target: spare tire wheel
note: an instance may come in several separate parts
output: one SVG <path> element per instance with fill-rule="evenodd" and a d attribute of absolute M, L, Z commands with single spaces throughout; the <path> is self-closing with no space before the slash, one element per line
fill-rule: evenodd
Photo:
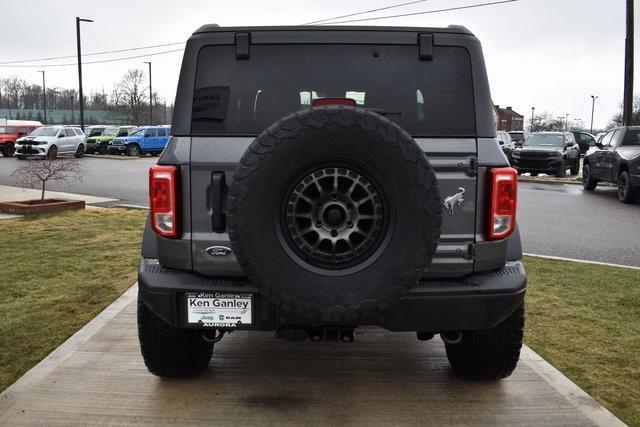
<path fill-rule="evenodd" d="M 233 250 L 247 277 L 282 310 L 296 312 L 315 322 L 352 322 L 369 317 L 391 305 L 417 282 L 431 263 L 441 233 L 442 207 L 435 174 L 426 157 L 412 138 L 396 124 L 378 114 L 354 107 L 324 106 L 293 114 L 273 124 L 256 138 L 244 154 L 234 174 L 228 201 L 228 229 Z"/>

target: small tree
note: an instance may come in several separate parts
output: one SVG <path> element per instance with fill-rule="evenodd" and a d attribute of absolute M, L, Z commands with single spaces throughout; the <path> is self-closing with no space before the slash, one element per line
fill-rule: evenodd
<path fill-rule="evenodd" d="M 82 180 L 80 164 L 77 159 L 50 159 L 46 158 L 44 159 L 31 160 L 21 163 L 12 174 L 17 183 L 27 185 L 33 188 L 37 185 L 41 185 L 41 200 L 45 199 L 45 188 L 48 181 L 60 181 L 69 182 Z"/>

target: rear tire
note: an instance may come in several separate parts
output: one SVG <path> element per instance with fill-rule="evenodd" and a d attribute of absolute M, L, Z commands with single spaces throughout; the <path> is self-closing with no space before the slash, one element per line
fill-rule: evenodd
<path fill-rule="evenodd" d="M 579 154 L 576 160 L 570 170 L 571 175 L 573 175 L 574 176 L 579 174 L 580 166 L 580 157 Z"/>
<path fill-rule="evenodd" d="M 521 305 L 505 320 L 493 328 L 484 330 L 463 331 L 461 341 L 457 344 L 445 344 L 447 356 L 454 371 L 464 378 L 475 380 L 496 380 L 508 377 L 514 370 L 518 362 L 523 340 L 524 318 L 524 305 Z"/>
<path fill-rule="evenodd" d="M 100 144 L 98 147 L 97 153 L 101 155 L 105 155 L 109 154 L 108 149 L 109 148 L 105 145 L 107 144 Z"/>
<path fill-rule="evenodd" d="M 585 164 L 584 166 L 583 164 L 583 188 L 588 191 L 594 191 L 597 185 L 597 181 L 590 173 L 590 168 L 589 164 Z"/>
<path fill-rule="evenodd" d="M 77 148 L 76 153 L 75 151 L 74 155 L 76 158 L 80 158 L 84 157 L 85 152 L 84 145 L 80 144 Z"/>
<path fill-rule="evenodd" d="M 151 373 L 160 377 L 173 378 L 185 378 L 197 376 L 207 368 L 212 354 L 213 344 L 203 340 L 200 331 L 193 329 L 183 329 L 173 328 L 154 314 L 138 296 L 138 309 L 137 316 L 139 341 L 143 358 L 146 366 Z"/>

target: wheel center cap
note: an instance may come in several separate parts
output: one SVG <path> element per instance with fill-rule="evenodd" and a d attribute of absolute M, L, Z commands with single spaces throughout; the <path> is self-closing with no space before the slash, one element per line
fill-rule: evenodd
<path fill-rule="evenodd" d="M 344 222 L 345 215 L 344 211 L 341 207 L 337 206 L 330 206 L 325 213 L 325 220 L 328 225 L 333 226 L 337 226 Z"/>

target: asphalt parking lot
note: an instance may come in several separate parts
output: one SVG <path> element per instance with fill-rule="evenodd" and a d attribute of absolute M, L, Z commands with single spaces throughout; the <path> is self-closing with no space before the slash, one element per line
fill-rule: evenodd
<path fill-rule="evenodd" d="M 638 241 L 640 210 L 640 204 L 624 205 L 617 200 L 615 189 L 610 187 L 599 188 L 593 193 L 584 192 L 580 185 L 553 185 L 521 182 L 519 188 L 518 220 L 525 252 L 537 254 L 565 257 L 636 266 L 640 266 L 640 245 Z M 47 186 L 52 190 L 119 199 L 126 204 L 147 205 L 148 168 L 157 161 L 157 157 L 143 157 L 138 159 L 128 160 L 101 158 L 84 158 L 81 163 L 85 174 L 83 181 L 68 183 L 53 182 Z M 11 175 L 18 161 L 12 158 L 0 158 L 0 185 L 16 185 Z"/>
<path fill-rule="evenodd" d="M 273 333 L 249 332 L 231 334 L 216 345 L 208 370 L 198 378 L 186 380 L 162 380 L 148 373 L 141 358 L 136 332 L 135 307 L 136 288 L 132 288 L 110 307 L 7 390 L 0 395 L 0 425 L 100 425 L 104 424 L 183 425 L 451 425 L 622 425 L 617 419 L 526 347 L 515 373 L 506 380 L 491 382 L 464 381 L 451 372 L 440 339 L 420 343 L 413 333 L 390 333 L 380 329 L 361 329 L 353 343 L 327 342 L 289 342 L 273 339 Z"/>

